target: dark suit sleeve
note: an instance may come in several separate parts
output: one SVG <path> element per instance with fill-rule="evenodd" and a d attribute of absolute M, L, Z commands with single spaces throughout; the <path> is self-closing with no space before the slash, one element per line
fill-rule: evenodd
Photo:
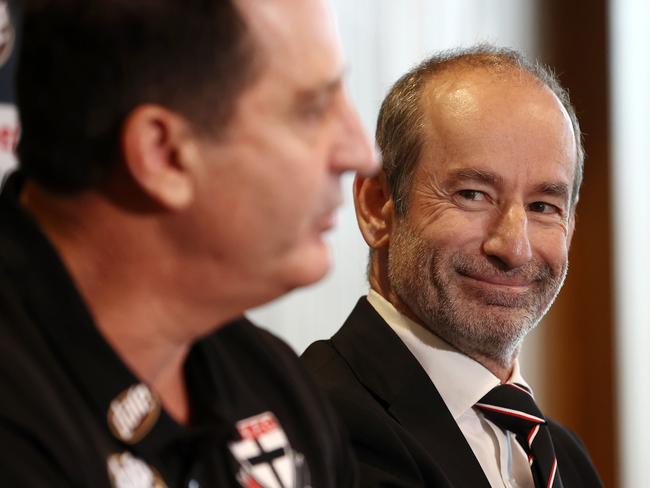
<path fill-rule="evenodd" d="M 350 433 L 353 448 L 359 463 L 360 487 L 383 487 L 406 488 L 441 486 L 449 486 L 443 475 L 437 472 L 423 473 L 421 470 L 434 465 L 415 459 L 418 450 L 415 446 L 415 442 L 409 447 L 409 439 L 404 439 L 404 433 L 399 434 L 393 428 L 393 424 L 379 401 L 359 383 L 347 366 L 327 342 L 321 341 L 310 346 L 302 357 L 303 363 L 312 374 L 316 382 L 325 392 Z"/>
<path fill-rule="evenodd" d="M 549 419 L 549 428 L 553 441 L 564 486 L 574 488 L 596 488 L 604 486 L 590 457 L 586 448 L 581 440 L 575 433 L 563 426 Z"/>
<path fill-rule="evenodd" d="M 352 427 L 351 442 L 358 460 L 361 481 L 360 486 L 367 487 L 389 487 L 410 488 L 427 486 L 421 476 L 412 456 L 404 446 L 404 443 L 386 422 L 385 415 L 365 407 L 367 402 L 355 395 L 330 392 L 330 398 L 345 424 Z"/>

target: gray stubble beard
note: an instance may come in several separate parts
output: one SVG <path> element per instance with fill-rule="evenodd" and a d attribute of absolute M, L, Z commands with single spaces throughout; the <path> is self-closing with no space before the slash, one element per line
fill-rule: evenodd
<path fill-rule="evenodd" d="M 427 329 L 466 355 L 480 362 L 486 358 L 504 367 L 510 367 L 520 349 L 523 339 L 538 324 L 549 309 L 560 291 L 567 272 L 567 266 L 555 277 L 546 263 L 529 265 L 526 272 L 539 284 L 522 297 L 494 294 L 489 295 L 477 293 L 470 296 L 445 279 L 444 270 L 455 274 L 457 269 L 495 267 L 485 258 L 479 258 L 456 254 L 444 257 L 441 251 L 432 247 L 407 224 L 401 223 L 393 234 L 388 261 L 388 278 L 393 291 Z M 448 263 L 446 267 L 442 265 L 446 259 Z"/>

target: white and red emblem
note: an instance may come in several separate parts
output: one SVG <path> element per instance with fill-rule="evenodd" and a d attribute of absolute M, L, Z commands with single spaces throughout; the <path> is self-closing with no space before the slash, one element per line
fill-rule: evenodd
<path fill-rule="evenodd" d="M 112 487 L 117 488 L 168 488 L 157 471 L 142 460 L 134 456 L 126 450 L 126 452 L 113 454 L 108 457 L 107 462 L 107 466 Z"/>
<path fill-rule="evenodd" d="M 235 425 L 240 436 L 239 440 L 229 443 L 229 449 L 240 466 L 237 478 L 242 487 L 249 488 L 308 488 L 312 485 L 309 480 L 309 470 L 303 455 L 293 450 L 283 429 L 273 413 L 265 412 L 258 415 L 241 420 Z"/>

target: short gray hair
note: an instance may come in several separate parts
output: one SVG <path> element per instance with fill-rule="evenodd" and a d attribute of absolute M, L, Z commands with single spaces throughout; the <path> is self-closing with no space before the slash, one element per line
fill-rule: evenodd
<path fill-rule="evenodd" d="M 554 93 L 567 112 L 572 124 L 577 152 L 576 157 L 577 163 L 571 195 L 571 203 L 572 209 L 577 202 L 582 181 L 585 155 L 580 127 L 575 110 L 570 101 L 568 90 L 562 87 L 558 79 L 551 69 L 538 62 L 531 62 L 516 50 L 485 44 L 480 44 L 475 46 L 444 51 L 431 56 L 404 75 L 393 85 L 382 104 L 377 121 L 376 140 L 382 154 L 384 170 L 394 203 L 396 214 L 402 216 L 406 214 L 408 207 L 408 200 L 416 164 L 420 157 L 423 144 L 422 136 L 423 116 L 421 103 L 422 91 L 428 81 L 435 75 L 457 68 L 484 68 L 496 73 L 520 70 L 530 74 Z"/>

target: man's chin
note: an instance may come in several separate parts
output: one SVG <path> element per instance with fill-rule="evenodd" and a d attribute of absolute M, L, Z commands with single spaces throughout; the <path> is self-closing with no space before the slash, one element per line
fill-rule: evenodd
<path fill-rule="evenodd" d="M 525 311 L 514 315 L 512 309 L 491 306 L 478 309 L 467 307 L 463 309 L 462 316 L 451 317 L 450 322 L 445 325 L 437 323 L 437 330 L 432 330 L 459 350 L 472 357 L 479 355 L 497 360 L 506 356 L 520 345 L 522 338 L 534 327 Z"/>
<path fill-rule="evenodd" d="M 282 272 L 285 277 L 286 282 L 291 289 L 312 285 L 324 278 L 328 273 L 332 266 L 331 253 L 328 245 L 321 237 L 310 241 L 303 246 L 293 254 L 286 267 Z"/>
<path fill-rule="evenodd" d="M 504 327 L 513 327 L 529 320 L 531 316 L 531 312 L 527 309 L 516 305 L 510 300 L 504 300 L 503 297 L 491 298 L 487 300 L 483 300 L 479 303 L 473 301 L 469 301 L 462 305 L 462 309 L 467 317 L 473 317 L 473 322 L 478 323 L 484 322 L 497 324 L 502 323 Z"/>

